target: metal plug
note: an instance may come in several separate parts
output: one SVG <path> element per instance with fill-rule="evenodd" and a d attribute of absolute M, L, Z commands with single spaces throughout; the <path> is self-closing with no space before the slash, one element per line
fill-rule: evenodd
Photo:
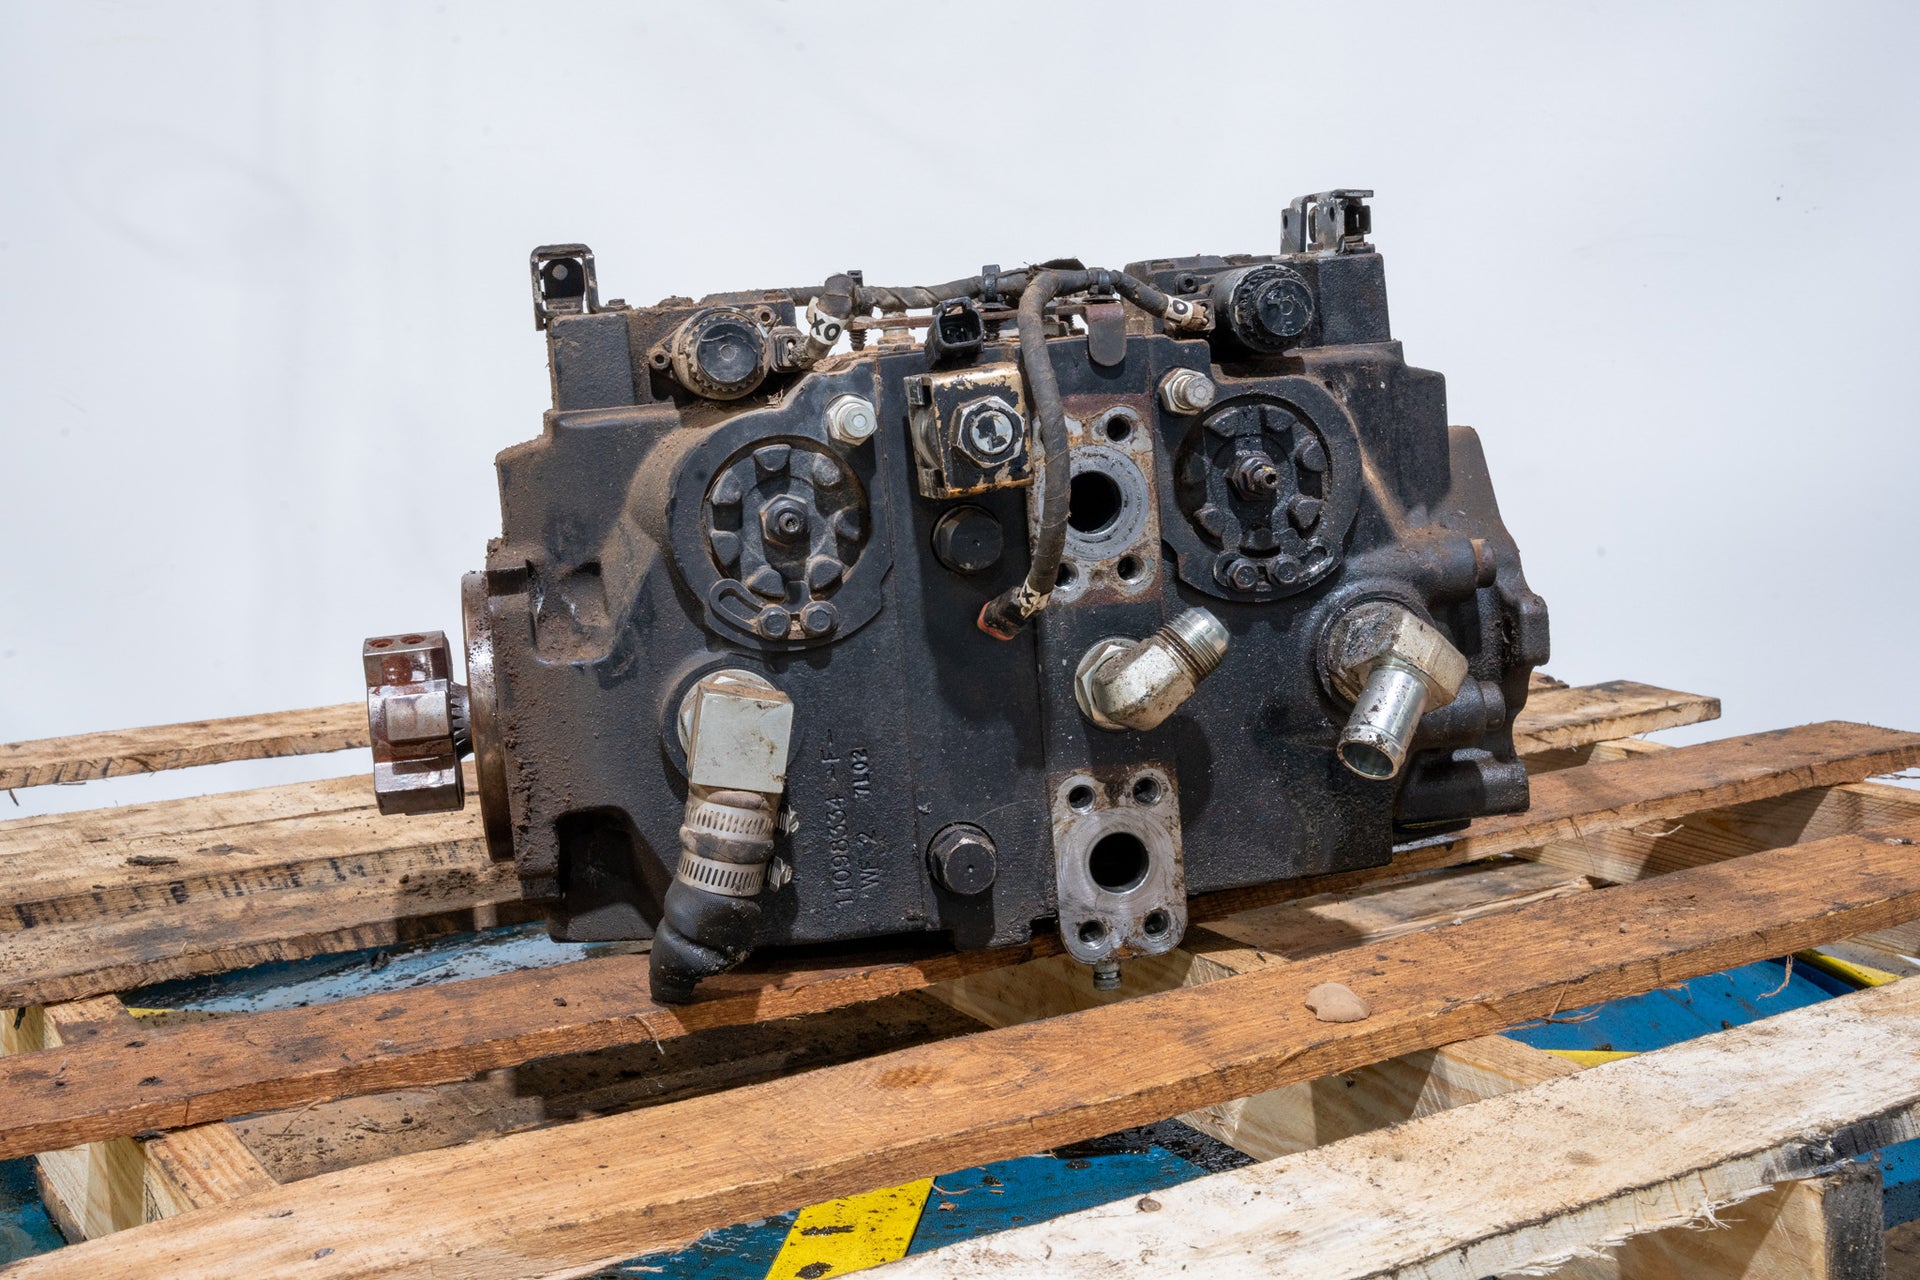
<path fill-rule="evenodd" d="M 1192 609 L 1180 615 L 1142 641 L 1114 638 L 1099 641 L 1084 654 L 1075 676 L 1076 699 L 1083 715 L 1101 728 L 1112 730 L 1149 730 L 1160 724 L 1194 694 L 1198 683 L 1219 666 L 1228 648 L 1229 634 L 1223 624 L 1206 609 Z"/>
<path fill-rule="evenodd" d="M 1339 735 L 1337 751 L 1345 767 L 1363 777 L 1382 781 L 1397 776 L 1404 764 L 1421 717 L 1429 710 L 1451 704 L 1467 674 L 1467 660 L 1441 632 L 1404 607 L 1387 601 L 1371 601 L 1352 609 L 1338 619 L 1328 636 L 1327 669 L 1335 690 L 1355 703 Z"/>

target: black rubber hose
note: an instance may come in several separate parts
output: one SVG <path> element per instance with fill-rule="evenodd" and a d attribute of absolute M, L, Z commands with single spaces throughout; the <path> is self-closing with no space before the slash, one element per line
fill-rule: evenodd
<path fill-rule="evenodd" d="M 1061 293 L 1089 287 L 1088 273 L 1042 270 L 1032 277 L 1021 291 L 1017 325 L 1020 357 L 1042 452 L 1040 504 L 1028 572 L 1023 582 L 988 601 L 977 618 L 980 629 L 999 639 L 1013 639 L 1032 615 L 1044 608 L 1064 557 L 1070 490 L 1070 459 L 1064 407 L 1048 351 L 1044 323 L 1045 308 Z"/>
<path fill-rule="evenodd" d="M 1178 304 L 1167 294 L 1124 272 L 1084 270 L 1041 270 L 1022 282 L 1017 320 L 1020 357 L 1043 453 L 1041 503 L 1028 572 L 1024 581 L 986 603 L 977 620 L 981 630 L 998 639 L 1010 640 L 1046 605 L 1064 557 L 1070 500 L 1070 465 L 1064 406 L 1048 352 L 1044 326 L 1045 309 L 1057 296 L 1108 286 L 1142 309 L 1164 318 Z"/>
<path fill-rule="evenodd" d="M 1140 308 L 1162 318 L 1179 306 L 1183 317 L 1191 312 L 1187 304 L 1126 273 L 1102 270 L 1045 268 L 995 277 L 995 293 L 1019 296 L 1018 333 L 1020 359 L 1032 404 L 1042 455 L 1039 514 L 1028 572 L 1023 582 L 987 602 L 978 617 L 980 629 L 1000 639 L 1012 639 L 1047 602 L 1064 556 L 1070 493 L 1070 465 L 1064 406 L 1046 346 L 1045 310 L 1058 296 L 1109 287 Z M 820 291 L 793 290 L 796 302 L 819 300 L 820 308 L 844 320 L 853 310 L 879 306 L 885 310 L 924 309 L 954 297 L 980 297 L 987 287 L 982 276 L 968 277 L 932 287 L 886 288 L 853 285 L 849 276 L 837 274 Z"/>

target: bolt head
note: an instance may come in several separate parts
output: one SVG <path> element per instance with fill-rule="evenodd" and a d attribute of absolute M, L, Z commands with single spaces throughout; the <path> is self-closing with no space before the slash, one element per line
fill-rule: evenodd
<path fill-rule="evenodd" d="M 1023 425 L 1019 414 L 1005 399 L 995 396 L 974 401 L 959 408 L 956 426 L 956 441 L 961 451 L 979 466 L 989 468 L 1008 462 L 1015 451 Z"/>
<path fill-rule="evenodd" d="M 804 537 L 809 527 L 808 513 L 804 505 L 791 496 L 783 495 L 770 500 L 760 510 L 761 531 L 766 540 L 779 543 L 793 543 Z"/>
<path fill-rule="evenodd" d="M 928 846 L 929 869 L 936 882 L 953 893 L 970 896 L 985 892 L 994 882 L 997 872 L 997 852 L 994 842 L 987 832 L 970 824 L 958 823 L 942 829 Z"/>
<path fill-rule="evenodd" d="M 1218 388 L 1206 374 L 1191 369 L 1177 369 L 1166 375 L 1161 384 L 1160 393 L 1163 406 L 1170 412 L 1180 414 L 1196 414 L 1204 411 L 1214 403 Z"/>
<path fill-rule="evenodd" d="M 975 417 L 969 424 L 969 441 L 975 448 L 988 455 L 996 455 L 1004 451 L 1012 443 L 1013 435 L 1012 423 L 1005 413 L 997 411 L 991 411 Z"/>
<path fill-rule="evenodd" d="M 870 401 L 861 396 L 846 394 L 836 398 L 829 404 L 826 415 L 829 434 L 832 439 L 841 444 L 850 447 L 864 443 L 874 435 L 878 426 L 877 412 Z"/>
<path fill-rule="evenodd" d="M 802 629 L 809 637 L 818 638 L 834 631 L 838 625 L 838 614 L 834 604 L 822 601 L 814 601 L 805 606 L 800 613 L 800 621 Z"/>
<path fill-rule="evenodd" d="M 1245 557 L 1230 552 L 1222 554 L 1216 561 L 1214 570 L 1216 579 L 1221 585 L 1243 591 L 1252 591 L 1260 584 L 1262 575 L 1259 565 Z"/>

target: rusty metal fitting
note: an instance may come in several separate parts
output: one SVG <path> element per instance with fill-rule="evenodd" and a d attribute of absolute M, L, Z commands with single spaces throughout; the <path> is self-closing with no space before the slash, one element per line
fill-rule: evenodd
<path fill-rule="evenodd" d="M 1219 666 L 1228 648 L 1229 635 L 1223 624 L 1205 608 L 1186 611 L 1142 641 L 1113 637 L 1094 644 L 1082 658 L 1075 675 L 1076 700 L 1083 714 L 1096 725 L 1107 730 L 1149 730 L 1159 725 L 1193 695 L 1199 682 Z"/>
<path fill-rule="evenodd" d="M 758 673 L 743 669 L 724 669 L 702 677 L 683 698 L 677 714 L 678 739 L 687 757 L 689 781 L 694 787 L 748 791 L 777 796 L 784 792 L 794 710 L 787 695 Z"/>
<path fill-rule="evenodd" d="M 459 761 L 470 741 L 465 690 L 452 680 L 451 650 L 444 632 L 428 631 L 370 638 L 363 643 L 363 666 L 368 692 L 368 713 L 377 806 L 384 815 L 456 811 L 464 806 L 464 780 Z"/>
<path fill-rule="evenodd" d="M 1326 668 L 1333 688 L 1355 705 L 1338 738 L 1337 751 L 1345 767 L 1363 777 L 1382 781 L 1397 776 L 1405 762 L 1421 718 L 1427 711 L 1451 704 L 1467 674 L 1467 660 L 1442 633 L 1408 609 L 1388 601 L 1370 601 L 1348 611 L 1337 620 L 1328 635 Z"/>
<path fill-rule="evenodd" d="M 1181 368 L 1171 371 L 1162 378 L 1158 390 L 1162 405 L 1170 413 L 1189 415 L 1201 413 L 1211 407 L 1217 396 L 1217 385 L 1204 373 L 1197 370 Z"/>

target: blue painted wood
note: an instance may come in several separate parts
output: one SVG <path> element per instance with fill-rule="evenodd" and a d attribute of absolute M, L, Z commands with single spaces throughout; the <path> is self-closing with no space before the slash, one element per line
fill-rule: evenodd
<path fill-rule="evenodd" d="M 66 1243 L 51 1222 L 40 1199 L 33 1175 L 33 1163 L 31 1157 L 0 1162 L 0 1264 L 46 1252 Z"/>

